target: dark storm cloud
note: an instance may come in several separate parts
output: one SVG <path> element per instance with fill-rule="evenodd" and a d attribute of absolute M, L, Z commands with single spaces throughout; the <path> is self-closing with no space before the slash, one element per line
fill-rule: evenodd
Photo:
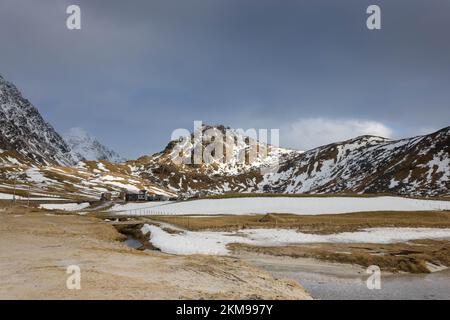
<path fill-rule="evenodd" d="M 391 132 L 393 136 L 406 136 L 446 126 L 450 117 L 450 43 L 447 38 L 450 27 L 450 3 L 438 0 L 420 1 L 371 1 L 357 0 L 335 1 L 220 0 L 102 1 L 60 1 L 2 0 L 0 6 L 0 74 L 14 82 L 58 130 L 63 131 L 75 126 L 81 126 L 127 156 L 134 157 L 161 149 L 170 137 L 172 130 L 179 127 L 191 128 L 193 119 L 245 128 L 254 127 L 281 128 L 282 144 L 301 148 L 325 142 L 313 136 L 322 135 L 321 130 L 304 132 L 319 122 L 332 137 L 337 130 L 358 134 L 364 127 L 377 128 L 374 133 Z M 366 7 L 374 2 L 382 7 L 382 31 L 368 31 L 365 25 Z M 82 11 L 82 31 L 70 31 L 65 28 L 66 8 L 70 4 L 79 4 Z M 298 133 L 308 137 L 308 142 L 303 142 Z"/>

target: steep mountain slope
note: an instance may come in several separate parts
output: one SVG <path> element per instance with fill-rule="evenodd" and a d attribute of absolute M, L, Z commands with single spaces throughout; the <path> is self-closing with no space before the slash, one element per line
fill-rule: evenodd
<path fill-rule="evenodd" d="M 145 188 L 161 194 L 192 196 L 204 194 L 218 194 L 230 192 L 311 193 L 387 193 L 407 195 L 450 196 L 450 126 L 432 134 L 394 141 L 380 137 L 364 136 L 320 147 L 304 152 L 275 147 L 247 136 L 244 132 L 219 126 L 204 126 L 182 141 L 171 141 L 162 152 L 119 164 L 111 162 L 123 162 L 119 156 L 79 129 L 72 130 L 67 136 L 68 145 L 49 124 L 45 122 L 35 107 L 25 99 L 14 85 L 0 77 L 0 193 L 11 193 L 14 185 L 25 190 L 31 187 L 37 193 L 64 195 L 83 198 L 95 198 L 105 191 L 115 192 Z"/>
<path fill-rule="evenodd" d="M 38 198 L 44 200 L 72 199 L 78 201 L 85 201 L 98 200 L 103 192 L 109 192 L 116 196 L 122 191 L 137 192 L 140 190 L 145 189 L 156 194 L 172 197 L 176 196 L 176 194 L 157 186 L 146 180 L 131 175 L 131 171 L 129 167 L 121 164 L 113 164 L 106 161 L 81 161 L 74 167 L 67 167 L 55 165 L 49 166 L 28 166 L 23 164 L 1 168 L 0 173 L 0 198 L 8 199 L 12 193 L 27 198 L 29 193 L 32 198 Z"/>
<path fill-rule="evenodd" d="M 73 157 L 79 161 L 88 160 L 105 160 L 114 163 L 118 163 L 126 161 L 118 153 L 103 145 L 95 138 L 89 134 L 82 128 L 71 128 L 63 137 L 66 142 L 70 148 L 72 152 Z"/>
<path fill-rule="evenodd" d="M 385 192 L 392 193 L 416 195 L 448 195 L 450 188 L 450 126 L 432 134 L 395 141 L 377 137 L 365 136 L 313 149 L 285 163 L 275 175 L 267 176 L 264 182 L 272 187 L 274 191 L 286 193 L 325 193 L 340 192 L 381 193 Z"/>
<path fill-rule="evenodd" d="M 251 163 L 236 164 L 233 158 L 226 163 L 194 164 L 177 164 L 172 160 L 176 142 L 172 141 L 163 152 L 128 162 L 134 174 L 186 195 L 192 195 L 200 193 L 249 192 L 299 193 L 391 193 L 409 195 L 449 195 L 450 185 L 450 126 L 432 134 L 394 141 L 384 138 L 372 136 L 362 136 L 349 140 L 324 146 L 305 152 L 300 152 L 267 146 L 270 155 L 263 159 L 257 159 Z M 248 149 L 248 143 L 235 144 L 234 155 L 244 152 Z M 262 169 L 270 166 L 277 158 L 280 166 L 276 171 L 268 172 Z M 193 135 L 188 150 L 191 150 L 201 142 L 195 140 Z M 206 148 L 209 142 L 204 140 L 201 148 Z M 217 128 L 223 131 L 223 126 Z"/>
<path fill-rule="evenodd" d="M 277 162 L 284 162 L 303 153 L 298 151 L 279 148 L 260 142 L 246 136 L 241 132 L 220 126 L 211 126 L 205 125 L 200 128 L 201 134 L 192 134 L 190 139 L 181 143 L 184 147 L 181 154 L 182 162 L 174 161 L 179 151 L 177 147 L 178 141 L 171 141 L 162 152 L 149 156 L 142 157 L 137 160 L 126 162 L 132 169 L 133 174 L 151 181 L 164 187 L 187 196 L 191 196 L 200 193 L 222 193 L 231 191 L 242 192 L 259 191 L 258 183 L 262 181 L 264 173 L 276 170 Z M 209 154 L 214 155 L 214 152 L 208 149 L 212 142 L 207 133 L 212 131 L 217 132 L 225 137 L 225 131 L 229 130 L 230 136 L 229 142 L 224 137 L 223 141 L 215 141 L 223 152 L 223 156 L 209 162 L 202 159 L 201 163 L 195 164 L 195 149 L 200 150 L 200 155 Z M 259 154 L 254 154 L 251 150 L 255 150 Z"/>
<path fill-rule="evenodd" d="M 103 146 L 93 138 L 74 129 L 68 141 L 74 146 L 73 151 L 69 146 L 50 125 L 46 123 L 35 107 L 26 99 L 22 95 L 14 85 L 0 77 L 0 197 L 9 198 L 8 194 L 14 193 L 20 196 L 42 197 L 52 199 L 56 197 L 68 199 L 93 200 L 98 199 L 103 192 L 111 192 L 117 194 L 122 190 L 135 191 L 146 189 L 155 193 L 170 196 L 175 195 L 155 185 L 144 179 L 131 175 L 130 167 L 103 161 L 83 161 L 87 159 L 118 161 L 122 160 L 117 154 Z"/>
<path fill-rule="evenodd" d="M 7 81 L 0 76 L 0 160 L 5 159 L 4 161 L 8 163 L 8 158 L 15 162 L 22 160 L 40 164 L 54 164 L 71 165 L 75 162 L 70 153 L 70 149 L 64 141 L 58 134 L 51 125 L 44 121 L 38 111 L 28 100 L 23 97 L 18 89 L 11 83 Z"/>

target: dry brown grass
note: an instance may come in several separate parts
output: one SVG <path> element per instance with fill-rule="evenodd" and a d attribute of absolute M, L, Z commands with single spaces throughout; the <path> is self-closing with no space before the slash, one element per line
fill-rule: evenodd
<path fill-rule="evenodd" d="M 190 217 L 153 217 L 153 219 L 170 223 L 191 230 L 236 230 L 246 228 L 281 228 L 296 229 L 302 232 L 325 234 L 354 231 L 365 228 L 384 227 L 421 227 L 450 228 L 450 211 L 398 212 L 388 212 L 355 213 L 331 215 L 301 216 L 297 215 L 277 214 L 242 216 Z M 281 256 L 312 258 L 343 263 L 356 264 L 366 267 L 377 264 L 382 270 L 395 272 L 400 271 L 415 273 L 428 273 L 427 262 L 437 265 L 442 265 L 450 267 L 450 242 L 444 240 L 440 241 L 432 240 L 419 240 L 405 243 L 383 244 L 341 244 L 323 243 L 274 247 L 263 247 L 241 244 L 231 244 L 227 247 L 235 252 L 246 251 Z"/>
<path fill-rule="evenodd" d="M 450 267 L 450 241 L 424 240 L 417 240 L 406 243 L 382 244 L 315 244 L 298 245 L 278 247 L 261 247 L 242 244 L 231 244 L 227 247 L 235 252 L 243 251 L 267 254 L 278 256 L 288 256 L 296 258 L 313 258 L 335 262 L 343 263 L 356 264 L 366 267 L 373 265 L 379 266 L 382 270 L 387 271 L 396 272 L 401 271 L 413 273 L 428 273 L 427 262 L 437 265 L 442 265 Z"/>
<path fill-rule="evenodd" d="M 167 222 L 191 230 L 236 230 L 244 228 L 294 228 L 304 232 L 324 234 L 358 230 L 362 228 L 381 227 L 450 227 L 450 212 L 392 212 L 354 213 L 338 215 L 303 216 L 288 215 L 244 216 L 194 217 L 163 217 L 155 216 L 150 218 L 144 217 L 137 219 L 138 223 L 149 223 L 158 224 L 157 221 Z M 314 258 L 328 261 L 351 264 L 356 264 L 366 267 L 377 264 L 382 270 L 394 272 L 402 271 L 413 273 L 429 273 L 427 262 L 437 265 L 450 266 L 450 241 L 442 240 L 417 240 L 404 243 L 381 244 L 351 243 L 321 243 L 283 246 L 275 247 L 262 247 L 243 244 L 231 244 L 227 247 L 234 252 L 253 252 L 281 256 L 288 256 L 296 258 Z"/>
<path fill-rule="evenodd" d="M 199 230 L 236 230 L 246 228 L 282 228 L 297 229 L 303 232 L 322 234 L 328 234 L 341 232 L 354 231 L 365 228 L 382 227 L 425 227 L 446 228 L 450 228 L 450 211 L 431 211 L 409 212 L 384 211 L 382 212 L 375 212 L 353 213 L 333 215 L 299 215 L 279 214 L 257 215 L 233 216 L 198 217 L 168 216 L 153 216 L 152 219 L 170 223 L 183 228 L 196 231 Z"/>
<path fill-rule="evenodd" d="M 136 218 L 135 224 L 166 222 L 187 229 L 196 231 L 205 230 L 237 230 L 247 228 L 275 228 L 296 229 L 303 232 L 325 234 L 353 231 L 365 228 L 382 227 L 421 227 L 450 228 L 450 212 L 427 211 L 423 212 L 390 212 L 354 213 L 334 215 L 300 216 L 296 215 L 278 214 L 239 216 L 192 217 L 184 216 L 157 216 Z M 328 261 L 351 264 L 356 264 L 366 267 L 377 264 L 382 270 L 395 272 L 400 271 L 415 273 L 429 273 L 427 262 L 437 265 L 450 266 L 450 241 L 442 240 L 418 240 L 404 243 L 383 244 L 349 243 L 336 244 L 330 243 L 321 243 L 272 247 L 261 247 L 242 244 L 231 244 L 227 247 L 236 253 L 246 251 L 281 256 L 288 256 L 296 258 L 314 258 Z"/>

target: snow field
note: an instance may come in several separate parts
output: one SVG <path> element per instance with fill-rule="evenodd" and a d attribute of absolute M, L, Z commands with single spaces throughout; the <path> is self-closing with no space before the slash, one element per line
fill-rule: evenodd
<path fill-rule="evenodd" d="M 156 214 L 177 215 L 240 215 L 251 214 L 284 213 L 304 215 L 333 214 L 338 214 L 354 212 L 389 211 L 418 211 L 441 210 L 450 210 L 450 201 L 422 200 L 398 197 L 393 197 L 385 196 L 383 197 L 264 197 L 257 197 L 226 199 L 207 199 L 177 202 L 131 203 L 123 205 L 116 205 L 110 210 L 115 211 L 121 211 L 121 214 L 136 215 Z"/>
<path fill-rule="evenodd" d="M 420 239 L 437 239 L 450 238 L 450 229 L 422 228 L 374 228 L 366 229 L 356 232 L 349 232 L 327 235 L 308 234 L 286 229 L 244 229 L 237 232 L 219 232 L 203 231 L 199 232 L 185 231 L 178 234 L 171 234 L 156 226 L 146 224 L 140 229 L 144 235 L 150 232 L 150 242 L 162 251 L 167 253 L 184 255 L 195 254 L 218 255 L 226 255 L 230 253 L 226 247 L 229 243 L 239 243 L 262 246 L 272 246 L 313 243 L 390 243 L 401 242 Z"/>
<path fill-rule="evenodd" d="M 88 203 L 67 203 L 63 204 L 42 204 L 38 207 L 49 210 L 56 210 L 73 211 L 77 211 L 82 210 L 86 208 L 91 204 Z"/>

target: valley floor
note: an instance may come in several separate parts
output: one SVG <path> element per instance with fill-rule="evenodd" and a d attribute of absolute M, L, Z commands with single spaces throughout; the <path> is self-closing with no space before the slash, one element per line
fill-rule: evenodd
<path fill-rule="evenodd" d="M 170 255 L 155 251 L 140 251 L 129 248 L 123 241 L 125 237 L 118 233 L 114 227 L 97 218 L 74 215 L 56 215 L 39 211 L 27 212 L 25 208 L 0 209 L 0 278 L 0 299 L 306 299 L 311 298 L 297 282 L 286 280 L 276 280 L 268 273 L 238 259 L 229 257 L 197 256 L 180 256 Z M 81 270 L 81 290 L 67 290 L 66 283 L 69 276 L 66 272 L 68 265 L 78 265 Z"/>
<path fill-rule="evenodd" d="M 139 239 L 150 243 L 163 251 L 184 254 L 199 252 L 215 255 L 229 255 L 240 259 L 269 272 L 276 278 L 287 278 L 297 281 L 316 299 L 450 299 L 450 211 L 429 211 L 427 212 L 380 212 L 306 216 L 281 214 L 238 216 L 156 216 L 149 218 L 141 217 L 116 223 L 119 230 L 126 224 L 135 226 L 139 233 L 150 231 L 149 239 Z M 369 266 L 378 266 L 381 271 L 381 289 L 369 289 L 366 282 L 371 273 L 367 271 Z"/>
<path fill-rule="evenodd" d="M 151 244 L 165 252 L 177 254 L 190 254 L 233 255 L 245 253 L 258 253 L 281 257 L 310 258 L 340 263 L 355 264 L 365 267 L 376 264 L 384 271 L 419 273 L 425 273 L 450 266 L 450 211 L 430 211 L 428 212 L 381 212 L 310 216 L 267 214 L 269 215 L 199 217 L 185 216 L 154 216 L 150 219 L 143 217 L 136 218 L 131 221 L 127 219 L 123 223 L 134 224 L 138 230 L 149 234 Z"/>
<path fill-rule="evenodd" d="M 450 297 L 450 268 L 450 214 L 449 210 L 360 212 L 316 215 L 282 214 L 222 215 L 125 216 L 103 211 L 76 212 L 19 207 L 11 208 L 5 204 L 0 210 L 0 299 L 307 299 L 311 297 L 321 299 L 406 299 L 427 298 L 445 299 Z M 365 282 L 367 278 L 366 267 L 378 265 L 382 271 L 382 291 L 368 290 Z M 68 290 L 66 267 L 77 264 L 81 269 L 81 290 Z"/>

